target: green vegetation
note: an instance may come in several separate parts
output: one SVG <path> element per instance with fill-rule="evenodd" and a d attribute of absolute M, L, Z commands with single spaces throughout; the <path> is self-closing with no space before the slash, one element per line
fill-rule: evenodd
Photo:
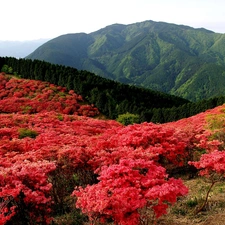
<path fill-rule="evenodd" d="M 193 103 L 185 99 L 160 92 L 124 84 L 118 82 L 103 78 L 87 71 L 80 71 L 74 68 L 52 64 L 43 61 L 26 59 L 19 59 L 8 57 L 0 57 L 0 68 L 4 68 L 5 66 L 13 68 L 13 74 L 18 74 L 21 78 L 41 80 L 50 82 L 50 83 L 66 87 L 71 90 L 80 95 L 88 102 L 95 105 L 104 116 L 111 119 L 115 119 L 122 115 L 127 113 L 139 116 L 139 122 L 147 121 L 148 122 L 162 123 L 177 120 L 188 117 L 223 104 L 225 101 L 225 97 L 223 96 L 208 99 Z M 25 107 L 24 112 L 30 109 L 29 107 Z M 61 93 L 62 97 L 65 94 Z M 129 121 L 132 123 L 135 121 Z"/>
<path fill-rule="evenodd" d="M 118 81 L 123 83 L 136 85 L 171 94 L 196 102 L 205 99 L 222 95 L 225 95 L 224 82 L 225 84 L 225 47 L 224 43 L 225 35 L 216 33 L 203 29 L 195 29 L 190 27 L 159 22 L 147 21 L 128 25 L 115 24 L 89 34 L 73 34 L 63 35 L 44 44 L 26 58 L 43 60 L 51 63 L 74 67 L 80 70 L 87 70 L 103 77 Z"/>
<path fill-rule="evenodd" d="M 24 128 L 20 128 L 22 129 L 19 129 L 19 139 L 22 139 L 26 137 L 35 138 L 36 138 L 36 137 L 38 134 L 36 131 Z"/>
<path fill-rule="evenodd" d="M 58 114 L 57 117 L 60 121 L 63 121 L 63 115 L 62 114 Z"/>
<path fill-rule="evenodd" d="M 5 64 L 5 66 L 4 64 L 1 70 L 1 72 L 7 73 L 8 74 L 12 74 L 13 72 L 13 68 Z"/>
<path fill-rule="evenodd" d="M 121 123 L 125 125 L 133 124 L 135 123 L 139 123 L 140 119 L 139 121 L 139 115 L 132 114 L 127 112 L 128 113 L 119 115 L 117 119 L 116 120 Z"/>
<path fill-rule="evenodd" d="M 25 106 L 21 107 L 23 110 L 24 115 L 25 114 L 29 112 L 31 109 L 32 111 L 32 107 L 30 106 Z"/>

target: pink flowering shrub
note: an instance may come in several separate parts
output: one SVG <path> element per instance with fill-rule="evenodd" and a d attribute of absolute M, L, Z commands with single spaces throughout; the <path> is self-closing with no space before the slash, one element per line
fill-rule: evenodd
<path fill-rule="evenodd" d="M 94 222 L 99 221 L 106 221 L 107 219 L 111 219 L 117 223 L 123 225 L 135 225 L 141 223 L 139 221 L 151 219 L 146 217 L 142 210 L 151 210 L 157 218 L 168 212 L 166 210 L 169 204 L 174 204 L 179 196 L 183 196 L 188 193 L 188 189 L 183 184 L 181 180 L 172 178 L 168 179 L 165 169 L 157 164 L 153 161 L 146 161 L 142 159 L 132 160 L 121 159 L 119 164 L 104 166 L 101 170 L 99 178 L 99 183 L 91 186 L 89 185 L 85 188 L 81 187 L 74 191 L 73 195 L 77 197 L 77 201 L 76 206 L 82 209 L 82 211 L 88 215 L 90 220 Z"/>

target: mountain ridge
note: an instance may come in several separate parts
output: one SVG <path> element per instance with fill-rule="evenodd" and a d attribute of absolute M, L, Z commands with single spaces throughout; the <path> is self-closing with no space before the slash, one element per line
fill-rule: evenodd
<path fill-rule="evenodd" d="M 225 35 L 216 33 L 202 28 L 198 29 L 183 25 L 179 25 L 162 22 L 155 22 L 151 20 L 127 25 L 119 24 L 113 24 L 94 32 L 88 34 L 82 33 L 70 34 L 62 35 L 49 41 L 30 54 L 25 58 L 43 60 L 48 62 L 67 66 L 71 66 L 81 70 L 87 70 L 103 77 L 115 80 L 123 83 L 136 85 L 179 96 L 188 99 L 192 101 L 196 101 L 225 94 L 225 90 L 221 87 L 225 82 Z M 214 80 L 214 86 L 210 85 L 210 80 Z M 219 88 L 214 87 L 216 84 Z"/>

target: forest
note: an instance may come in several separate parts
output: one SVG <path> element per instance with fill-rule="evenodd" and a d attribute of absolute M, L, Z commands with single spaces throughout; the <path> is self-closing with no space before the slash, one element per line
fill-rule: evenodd
<path fill-rule="evenodd" d="M 196 114 L 223 104 L 225 100 L 225 96 L 220 96 L 196 102 L 191 102 L 185 99 L 160 92 L 124 84 L 101 77 L 87 71 L 79 70 L 75 68 L 59 65 L 52 64 L 44 61 L 25 59 L 18 59 L 11 57 L 0 57 L 0 68 L 2 68 L 2 72 L 9 73 L 19 76 L 26 79 L 32 79 L 51 82 L 50 83 L 64 87 L 80 95 L 88 102 L 98 108 L 103 115 L 110 119 L 115 119 L 124 114 L 128 113 L 138 116 L 138 122 L 145 122 L 163 123 L 189 117 Z"/>

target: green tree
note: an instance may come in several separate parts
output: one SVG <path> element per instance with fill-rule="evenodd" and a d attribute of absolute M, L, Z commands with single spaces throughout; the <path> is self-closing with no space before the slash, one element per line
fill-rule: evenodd
<path fill-rule="evenodd" d="M 13 68 L 12 67 L 5 64 L 4 64 L 1 70 L 1 71 L 9 74 L 13 74 Z"/>
<path fill-rule="evenodd" d="M 66 86 L 68 90 L 73 90 L 74 88 L 72 76 L 72 74 L 68 74 L 68 76 Z"/>
<path fill-rule="evenodd" d="M 136 114 L 132 114 L 128 112 L 125 114 L 123 114 L 119 115 L 117 119 L 116 120 L 121 123 L 125 125 L 134 124 L 134 123 L 138 123 L 140 122 L 139 117 L 140 116 Z"/>
<path fill-rule="evenodd" d="M 152 113 L 153 111 L 153 115 L 151 121 L 151 122 L 156 123 L 163 123 L 164 121 L 163 112 L 162 114 L 162 109 L 160 108 L 153 108 Z"/>

